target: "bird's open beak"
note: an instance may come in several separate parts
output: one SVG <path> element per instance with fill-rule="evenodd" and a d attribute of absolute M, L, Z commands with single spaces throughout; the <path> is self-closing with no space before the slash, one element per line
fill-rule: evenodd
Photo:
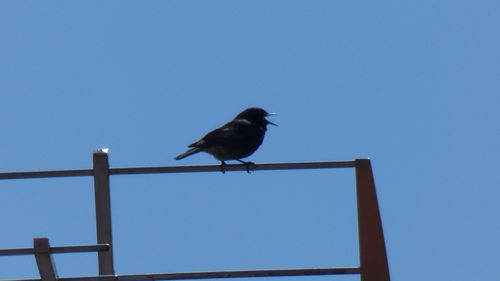
<path fill-rule="evenodd" d="M 266 119 L 267 123 L 275 126 L 279 126 L 278 125 Z M 269 116 L 278 115 L 275 113 L 268 113 L 266 116 L 266 117 Z"/>

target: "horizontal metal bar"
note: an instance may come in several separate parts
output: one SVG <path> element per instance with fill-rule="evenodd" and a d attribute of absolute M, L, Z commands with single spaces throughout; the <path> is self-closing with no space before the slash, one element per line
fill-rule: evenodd
<path fill-rule="evenodd" d="M 93 169 L 78 169 L 76 170 L 65 170 L 43 171 L 19 172 L 12 172 L 0 173 L 0 179 L 18 179 L 37 178 L 41 178 L 64 177 L 68 177 L 89 176 L 93 176 Z"/>
<path fill-rule="evenodd" d="M 117 276 L 117 281 L 126 281 L 149 280 L 170 280 L 193 279 L 231 278 L 256 277 L 267 277 L 290 276 L 322 275 L 353 274 L 359 274 L 360 272 L 359 268 L 316 268 L 314 269 L 282 269 L 260 270 L 227 271 L 211 272 L 178 273 L 155 274 L 127 275 Z M 82 280 L 66 280 L 69 281 L 84 281 Z"/>
<path fill-rule="evenodd" d="M 175 173 L 198 172 L 221 172 L 221 165 L 194 165 L 192 166 L 171 166 L 149 167 L 116 168 L 110 168 L 110 175 L 140 174 L 163 173 Z M 283 163 L 266 163 L 251 165 L 250 168 L 251 171 L 258 170 L 280 170 L 303 169 L 339 168 L 343 168 L 354 167 L 354 161 L 329 161 L 325 162 L 305 162 Z M 246 165 L 242 164 L 234 164 L 230 165 L 224 165 L 224 171 L 246 171 L 247 169 Z"/>
<path fill-rule="evenodd" d="M 108 251 L 110 247 L 109 244 L 98 244 L 94 245 L 86 245 L 70 246 L 66 246 L 50 247 L 50 254 L 63 253 L 67 253 L 90 252 L 97 252 Z M 23 255 L 30 255 L 35 253 L 33 248 L 17 248 L 15 249 L 0 249 L 0 256 Z"/>
<path fill-rule="evenodd" d="M 163 173 L 176 173 L 199 172 L 221 172 L 221 165 L 193 165 L 191 166 L 169 166 L 145 167 L 109 168 L 110 175 L 142 174 Z M 326 161 L 324 162 L 302 162 L 280 163 L 267 163 L 257 164 L 250 166 L 250 170 L 280 170 L 303 169 L 341 168 L 345 168 L 354 167 L 354 161 Z M 19 172 L 14 172 L 0 173 L 0 180 L 5 179 L 49 178 L 54 177 L 67 177 L 90 176 L 94 175 L 93 169 L 79 169 L 75 170 L 65 170 L 43 171 Z M 233 164 L 224 166 L 224 171 L 246 171 L 247 167 L 243 164 Z"/>
<path fill-rule="evenodd" d="M 74 277 L 62 277 L 57 280 L 62 281 L 131 281 L 154 280 L 175 280 L 198 279 L 231 278 L 258 277 L 300 276 L 327 275 L 361 274 L 359 266 L 354 268 L 315 268 L 293 269 L 281 269 L 259 270 L 224 271 L 208 272 L 193 272 L 171 273 L 143 274 L 119 275 L 106 275 L 96 276 Z M 3 280 L 6 281 L 40 281 L 40 279 L 17 279 L 15 280 Z"/>

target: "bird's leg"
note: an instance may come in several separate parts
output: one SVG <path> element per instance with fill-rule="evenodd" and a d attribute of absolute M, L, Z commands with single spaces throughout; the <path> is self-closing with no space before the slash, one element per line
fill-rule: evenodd
<path fill-rule="evenodd" d="M 222 173 L 224 174 L 225 172 L 225 168 L 226 164 L 225 161 L 221 161 L 221 163 L 220 168 Z"/>
<path fill-rule="evenodd" d="M 256 167 L 254 166 L 256 166 L 255 163 L 254 163 L 250 161 L 246 162 L 239 159 L 235 159 L 238 161 L 242 163 L 246 166 L 247 173 L 250 173 L 250 166 Z"/>

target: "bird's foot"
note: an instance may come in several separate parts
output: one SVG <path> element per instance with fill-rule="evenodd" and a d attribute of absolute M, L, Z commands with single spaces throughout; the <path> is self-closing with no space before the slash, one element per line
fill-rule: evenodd
<path fill-rule="evenodd" d="M 220 169 L 223 174 L 225 173 L 225 169 L 226 163 L 223 161 L 221 161 Z"/>
<path fill-rule="evenodd" d="M 257 165 L 253 162 L 249 161 L 246 162 L 239 159 L 235 159 L 245 165 L 247 173 L 250 173 L 250 167 L 251 165 L 254 169 L 256 166 Z"/>

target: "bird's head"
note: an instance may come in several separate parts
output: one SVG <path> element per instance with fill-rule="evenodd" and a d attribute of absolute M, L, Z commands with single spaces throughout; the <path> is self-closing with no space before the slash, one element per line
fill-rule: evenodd
<path fill-rule="evenodd" d="M 238 114 L 235 119 L 244 119 L 249 121 L 253 123 L 261 124 L 265 125 L 270 124 L 277 126 L 276 124 L 266 119 L 265 117 L 275 115 L 275 113 L 269 113 L 263 109 L 258 107 L 251 107 Z"/>

